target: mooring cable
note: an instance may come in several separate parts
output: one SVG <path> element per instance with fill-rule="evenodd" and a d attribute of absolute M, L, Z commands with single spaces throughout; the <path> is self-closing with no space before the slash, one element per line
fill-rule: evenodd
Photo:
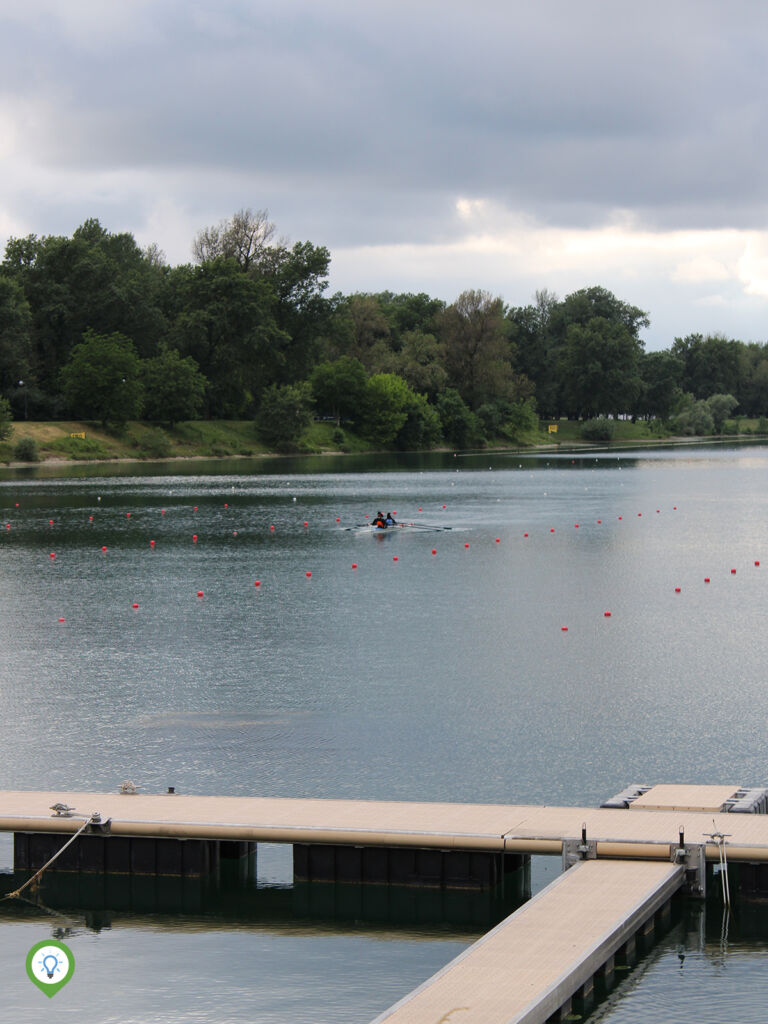
<path fill-rule="evenodd" d="M 75 841 L 88 826 L 101 818 L 97 811 L 87 817 L 83 824 L 70 838 L 30 879 L 17 889 L 0 898 L 0 902 L 14 898 L 20 898 L 20 894 L 42 876 L 43 872 Z"/>

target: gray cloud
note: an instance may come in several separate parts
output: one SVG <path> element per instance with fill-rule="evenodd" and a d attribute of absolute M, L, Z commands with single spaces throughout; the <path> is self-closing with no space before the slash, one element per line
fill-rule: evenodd
<path fill-rule="evenodd" d="M 725 5 L 714 0 L 649 0 L 641 6 L 592 0 L 545 0 L 537 5 L 479 0 L 470 5 L 400 0 L 354 5 L 347 2 L 223 0 L 216 7 L 198 0 L 118 0 L 106 5 L 87 0 L 39 0 L 0 17 L 0 117 L 13 124 L 14 144 L 2 157 L 5 169 L 0 209 L 40 233 L 69 230 L 86 216 L 98 215 L 111 227 L 140 231 L 158 204 L 173 205 L 190 232 L 245 205 L 269 207 L 283 232 L 331 246 L 445 242 L 462 237 L 454 206 L 459 197 L 487 199 L 547 226 L 598 228 L 624 209 L 649 229 L 765 228 L 768 193 L 763 166 L 768 155 L 763 44 L 768 26 L 768 8 L 743 0 Z M 175 258 L 186 258 L 189 240 L 171 239 L 156 239 Z M 25 185 L 14 185 L 13 167 Z"/>

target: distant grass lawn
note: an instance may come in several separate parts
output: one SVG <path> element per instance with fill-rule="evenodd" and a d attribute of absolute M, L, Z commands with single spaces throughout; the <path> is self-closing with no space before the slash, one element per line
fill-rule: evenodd
<path fill-rule="evenodd" d="M 143 422 L 128 422 L 123 429 L 103 428 L 97 423 L 74 421 L 36 422 L 14 421 L 12 436 L 0 444 L 0 462 L 8 463 L 14 460 L 14 448 L 21 439 L 28 438 L 36 442 L 40 460 L 86 461 L 115 459 L 216 458 L 259 456 L 273 453 L 259 440 L 253 421 L 190 421 L 177 424 L 172 428 Z M 305 453 L 341 452 L 362 453 L 378 449 L 348 429 L 337 427 L 333 421 L 315 421 L 308 427 L 297 446 L 298 451 Z M 515 444 L 501 438 L 489 440 L 489 447 L 534 447 L 538 445 L 564 445 L 594 443 L 583 440 L 580 421 L 541 421 L 539 432 L 532 431 Z M 616 432 L 612 443 L 628 443 L 664 439 L 647 422 L 615 421 Z M 745 418 L 737 421 L 726 421 L 724 434 L 755 435 L 759 421 Z M 549 435 L 547 428 L 550 422 L 557 424 L 557 432 Z"/>

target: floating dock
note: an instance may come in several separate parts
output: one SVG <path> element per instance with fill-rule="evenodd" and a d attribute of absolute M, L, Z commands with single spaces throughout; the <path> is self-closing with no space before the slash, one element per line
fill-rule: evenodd
<path fill-rule="evenodd" d="M 768 790 L 726 786 L 634 786 L 623 791 L 600 808 L 233 797 L 72 792 L 0 792 L 0 830 L 14 833 L 14 868 L 20 871 L 39 870 L 78 829 L 83 831 L 49 870 L 162 877 L 196 877 L 214 870 L 221 858 L 253 856 L 259 842 L 292 844 L 296 881 L 410 885 L 440 889 L 494 889 L 535 854 L 560 855 L 565 874 L 376 1021 L 382 1024 L 423 1024 L 451 1020 L 454 1013 L 466 1024 L 544 1024 L 551 1016 L 568 1013 L 574 996 L 587 1000 L 596 977 L 611 972 L 615 956 L 630 949 L 636 935 L 650 932 L 676 892 L 705 896 L 707 864 L 739 864 L 741 889 L 768 895 Z"/>
<path fill-rule="evenodd" d="M 372 1024 L 420 1024 L 451 1020 L 453 1012 L 462 1024 L 541 1024 L 556 1014 L 569 1012 L 574 995 L 588 1000 L 597 976 L 613 970 L 614 956 L 634 940 L 636 933 L 653 929 L 657 914 L 664 914 L 674 893 L 682 886 L 684 868 L 659 862 L 587 861 L 573 867 L 435 975 L 379 1017 Z"/>

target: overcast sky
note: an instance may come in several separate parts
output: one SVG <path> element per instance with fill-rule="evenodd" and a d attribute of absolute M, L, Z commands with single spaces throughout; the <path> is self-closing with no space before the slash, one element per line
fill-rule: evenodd
<path fill-rule="evenodd" d="M 97 217 L 109 231 L 131 231 L 142 246 L 155 241 L 173 264 L 190 262 L 193 234 L 244 207 L 267 208 L 281 236 L 327 246 L 332 254 L 331 291 L 424 291 L 450 301 L 466 288 L 485 288 L 513 305 L 526 305 L 542 287 L 560 296 L 597 283 L 650 313 L 647 348 L 665 348 L 678 336 L 698 331 L 768 341 L 768 6 L 752 0 L 525 0 L 370 0 L 366 3 L 327 0 L 0 0 L 0 247 L 10 235 L 69 234 L 87 217 Z"/>

